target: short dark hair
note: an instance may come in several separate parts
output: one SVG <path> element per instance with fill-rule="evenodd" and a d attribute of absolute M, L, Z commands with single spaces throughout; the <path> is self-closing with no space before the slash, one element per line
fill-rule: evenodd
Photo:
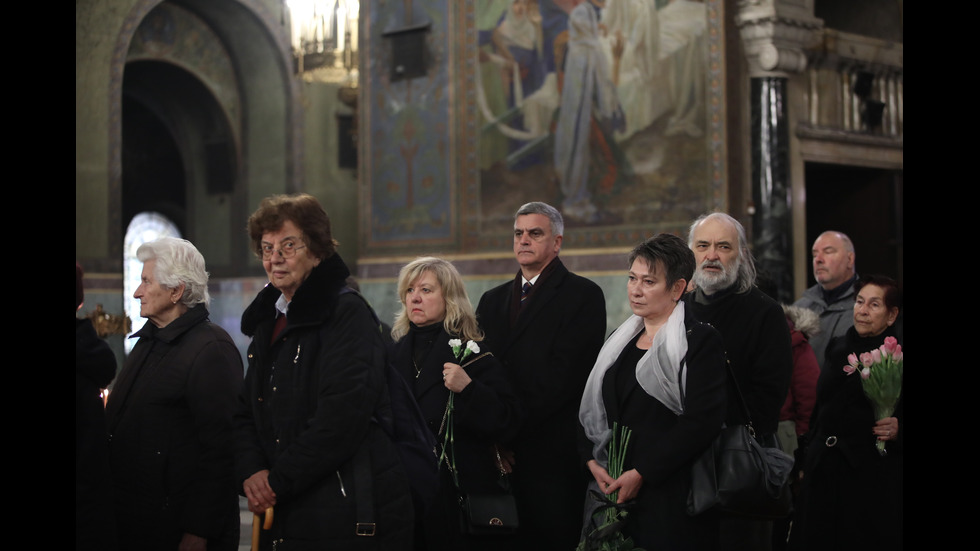
<path fill-rule="evenodd" d="M 871 284 L 881 287 L 884 291 L 884 300 L 885 304 L 888 309 L 897 308 L 901 311 L 903 307 L 903 292 L 901 284 L 891 277 L 879 274 L 867 274 L 859 277 L 854 286 L 855 292 L 859 292 L 864 286 Z"/>
<path fill-rule="evenodd" d="M 680 279 L 690 282 L 694 272 L 696 264 L 693 252 L 682 238 L 668 233 L 660 233 L 635 246 L 628 256 L 628 262 L 631 267 L 636 258 L 642 258 L 650 265 L 651 269 L 655 269 L 658 262 L 662 265 L 668 288 Z"/>
<path fill-rule="evenodd" d="M 279 231 L 287 220 L 293 222 L 302 233 L 304 242 L 314 257 L 323 260 L 333 256 L 339 243 L 332 238 L 330 220 L 320 202 L 312 195 L 301 193 L 293 195 L 275 195 L 263 199 L 258 208 L 249 218 L 247 227 L 253 251 L 258 257 L 262 259 L 262 237 L 265 233 Z"/>

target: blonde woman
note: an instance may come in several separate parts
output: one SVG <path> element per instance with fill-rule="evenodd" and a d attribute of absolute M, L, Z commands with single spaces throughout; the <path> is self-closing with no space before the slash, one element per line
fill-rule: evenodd
<path fill-rule="evenodd" d="M 500 460 L 494 444 L 505 442 L 517 430 L 521 415 L 516 397 L 500 362 L 480 344 L 483 337 L 460 274 L 450 262 L 436 257 L 420 257 L 401 269 L 398 282 L 398 295 L 403 307 L 394 320 L 392 332 L 393 344 L 388 355 L 397 371 L 408 381 L 422 412 L 442 448 L 444 421 L 448 399 L 453 396 L 453 445 L 446 460 L 440 464 L 440 485 L 437 498 L 424 517 L 416 522 L 416 550 L 482 549 L 499 549 L 499 540 L 481 541 L 481 537 L 463 533 L 460 526 L 459 492 L 484 493 L 502 492 L 502 471 L 510 468 Z M 458 339 L 460 353 L 472 341 L 471 352 L 460 360 L 449 343 Z M 455 463 L 457 477 L 453 477 L 449 467 Z"/>

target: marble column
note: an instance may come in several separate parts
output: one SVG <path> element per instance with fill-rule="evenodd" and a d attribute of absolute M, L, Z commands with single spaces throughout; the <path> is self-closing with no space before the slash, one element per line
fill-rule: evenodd
<path fill-rule="evenodd" d="M 752 248 L 759 272 L 770 279 L 777 301 L 792 302 L 793 283 L 792 218 L 789 165 L 789 131 L 787 91 L 789 75 L 801 73 L 806 67 L 806 48 L 813 44 L 822 28 L 822 21 L 813 16 L 813 0 L 738 0 L 735 21 L 745 49 L 751 80 L 750 108 L 751 112 L 752 216 Z"/>
<path fill-rule="evenodd" d="M 752 198 L 754 209 L 752 216 L 752 248 L 760 276 L 768 278 L 779 302 L 792 303 L 792 255 L 790 193 L 788 147 L 789 140 L 786 102 L 787 78 L 770 76 L 751 78 L 751 132 Z"/>

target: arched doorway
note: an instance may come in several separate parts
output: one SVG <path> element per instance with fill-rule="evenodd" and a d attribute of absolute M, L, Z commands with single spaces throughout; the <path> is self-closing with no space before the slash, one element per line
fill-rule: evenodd
<path fill-rule="evenodd" d="M 188 197 L 196 187 L 213 194 L 231 194 L 238 179 L 238 157 L 231 128 L 216 98 L 194 74 L 170 63 L 155 61 L 140 61 L 127 64 L 123 88 L 123 148 L 122 155 L 123 195 L 123 219 L 126 223 L 141 211 L 156 211 L 167 215 L 185 234 L 189 234 Z"/>
<path fill-rule="evenodd" d="M 131 219 L 142 211 L 163 213 L 177 226 L 182 236 L 195 244 L 207 260 L 212 277 L 234 277 L 256 268 L 241 227 L 257 197 L 296 189 L 302 126 L 296 117 L 298 90 L 292 74 L 288 38 L 278 13 L 269 12 L 270 7 L 253 0 L 216 0 L 209 2 L 141 0 L 128 17 L 131 31 L 120 34 L 119 76 L 110 115 L 110 174 L 120 217 L 115 225 L 120 244 Z"/>

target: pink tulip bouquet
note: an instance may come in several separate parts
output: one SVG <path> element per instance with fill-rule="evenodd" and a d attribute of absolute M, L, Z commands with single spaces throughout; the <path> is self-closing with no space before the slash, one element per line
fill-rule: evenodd
<path fill-rule="evenodd" d="M 880 420 L 892 416 L 901 392 L 903 379 L 903 354 L 901 346 L 894 337 L 886 337 L 883 345 L 876 349 L 860 354 L 851 353 L 848 357 L 848 364 L 843 369 L 849 375 L 859 371 L 862 381 L 862 386 L 865 394 L 871 402 L 875 409 L 876 419 Z M 876 446 L 881 455 L 886 455 L 885 442 L 877 439 Z"/>

